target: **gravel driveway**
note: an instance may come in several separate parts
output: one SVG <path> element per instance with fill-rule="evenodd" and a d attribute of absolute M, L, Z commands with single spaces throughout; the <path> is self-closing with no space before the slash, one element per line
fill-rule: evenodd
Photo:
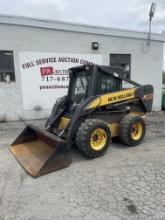
<path fill-rule="evenodd" d="M 165 219 L 165 113 L 153 113 L 148 116 L 148 124 L 146 137 L 144 141 L 140 146 L 131 148 L 122 145 L 118 140 L 114 140 L 107 153 L 102 157 L 93 160 L 89 160 L 82 156 L 77 150 L 73 149 L 71 153 L 73 158 L 73 162 L 70 167 L 48 174 L 37 179 L 34 179 L 27 174 L 25 172 L 16 161 L 9 151 L 8 146 L 24 127 L 26 122 L 21 122 L 1 123 L 0 127 L 0 220 L 78 220 L 107 220 L 152 219 Z M 33 121 L 33 124 L 43 126 L 44 121 Z"/>

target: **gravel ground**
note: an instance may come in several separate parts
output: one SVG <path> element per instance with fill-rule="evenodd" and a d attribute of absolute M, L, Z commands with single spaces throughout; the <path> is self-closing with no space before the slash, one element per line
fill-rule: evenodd
<path fill-rule="evenodd" d="M 27 122 L 0 123 L 0 128 L 0 220 L 72 220 L 70 219 L 78 220 L 103 220 L 108 219 L 113 220 L 156 219 L 165 219 L 165 113 L 153 113 L 148 116 L 148 125 L 146 137 L 144 141 L 140 146 L 131 148 L 124 146 L 116 139 L 113 143 L 105 156 L 92 160 L 88 160 L 77 151 L 73 149 L 71 153 L 73 158 L 73 162 L 70 167 L 48 174 L 37 179 L 34 179 L 25 173 L 25 172 L 16 161 L 9 151 L 8 146 L 23 128 Z M 33 121 L 33 124 L 43 126 L 44 121 Z"/>

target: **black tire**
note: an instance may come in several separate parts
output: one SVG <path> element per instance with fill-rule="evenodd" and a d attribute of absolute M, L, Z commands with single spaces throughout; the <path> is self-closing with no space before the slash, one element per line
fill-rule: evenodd
<path fill-rule="evenodd" d="M 146 131 L 146 126 L 144 121 L 142 117 L 138 116 L 134 116 L 128 115 L 121 120 L 119 128 L 119 137 L 122 143 L 123 143 L 130 146 L 135 146 L 139 145 L 142 141 L 145 135 Z M 134 127 L 136 124 L 141 127 L 135 129 L 137 129 L 137 131 L 134 131 L 135 128 Z M 135 137 L 132 136 L 135 135 Z M 139 128 L 139 132 L 138 130 Z"/>
<path fill-rule="evenodd" d="M 104 154 L 107 150 L 110 144 L 111 140 L 111 133 L 109 128 L 106 122 L 102 120 L 96 119 L 86 119 L 85 122 L 80 125 L 76 134 L 76 145 L 79 150 L 85 155 L 90 158 L 93 158 L 98 157 Z M 91 144 L 91 140 L 93 132 L 97 130 L 97 132 L 100 128 L 102 132 L 103 130 L 103 136 L 104 142 L 102 142 L 103 146 L 102 145 L 101 149 L 94 149 Z M 101 139 L 99 135 L 96 136 L 97 140 L 95 140 L 94 139 L 95 143 Z"/>

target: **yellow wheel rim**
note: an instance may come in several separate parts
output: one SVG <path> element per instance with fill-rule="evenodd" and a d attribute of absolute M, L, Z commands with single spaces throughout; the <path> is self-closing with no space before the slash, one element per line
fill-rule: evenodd
<path fill-rule="evenodd" d="M 105 130 L 101 128 L 98 128 L 94 130 L 91 135 L 90 141 L 90 145 L 92 149 L 97 151 L 103 149 L 106 144 L 107 140 L 107 135 Z"/>
<path fill-rule="evenodd" d="M 131 132 L 131 136 L 133 140 L 138 140 L 142 137 L 143 129 L 142 124 L 139 122 L 137 122 L 133 124 Z"/>

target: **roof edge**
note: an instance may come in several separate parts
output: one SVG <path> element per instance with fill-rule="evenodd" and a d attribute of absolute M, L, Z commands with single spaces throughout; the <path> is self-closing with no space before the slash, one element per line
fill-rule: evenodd
<path fill-rule="evenodd" d="M 91 25 L 74 23 L 70 22 L 53 20 L 49 19 L 45 19 L 29 17 L 13 15 L 0 14 L 0 24 L 4 24 L 17 25 L 42 28 L 50 29 L 66 31 L 77 32 L 85 33 L 102 35 L 113 36 L 129 38 L 143 39 L 147 39 L 148 35 L 148 33 L 146 32 L 142 32 L 138 31 L 121 29 L 113 28 L 102 26 Z M 165 42 L 165 36 L 164 34 L 152 33 L 151 38 L 151 40 Z"/>

